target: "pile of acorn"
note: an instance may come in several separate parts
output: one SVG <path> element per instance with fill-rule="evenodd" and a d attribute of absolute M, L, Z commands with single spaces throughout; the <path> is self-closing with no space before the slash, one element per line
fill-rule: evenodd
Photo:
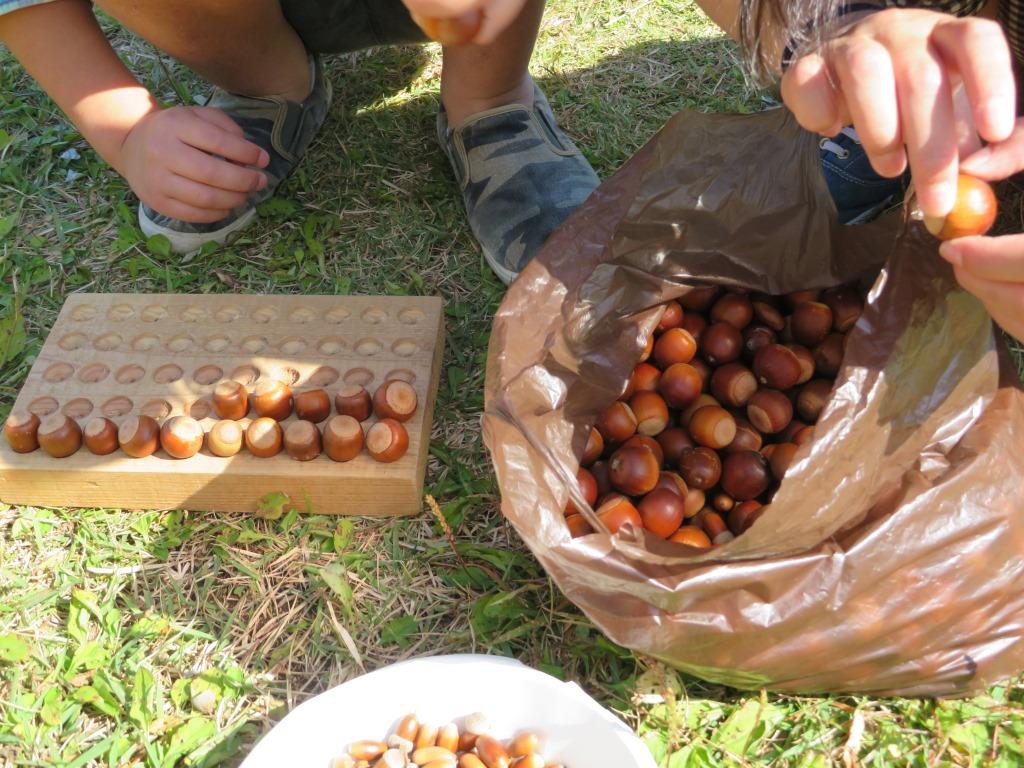
<path fill-rule="evenodd" d="M 386 380 L 372 395 L 358 383 L 344 386 L 333 397 L 337 415 L 331 416 L 331 399 L 323 388 L 293 394 L 290 386 L 271 378 L 258 383 L 251 393 L 239 382 L 225 379 L 217 384 L 212 395 L 213 408 L 219 419 L 206 434 L 201 423 L 188 415 L 173 416 L 161 425 L 149 415 L 130 416 L 119 427 L 106 417 L 93 418 L 82 430 L 74 419 L 59 413 L 40 419 L 35 413 L 15 412 L 5 421 L 4 434 L 12 450 L 23 454 L 39 448 L 56 459 L 71 456 L 84 444 L 93 454 L 107 455 L 119 450 L 133 458 L 147 457 L 161 448 L 172 458 L 187 459 L 199 452 L 205 441 L 210 454 L 221 457 L 235 456 L 244 446 L 253 457 L 270 458 L 284 449 L 294 460 L 309 461 L 324 453 L 332 460 L 342 462 L 355 458 L 365 447 L 370 456 L 380 462 L 395 462 L 407 452 L 409 439 L 404 423 L 414 416 L 419 402 L 414 387 L 400 379 Z M 379 419 L 364 432 L 363 423 L 374 414 Z M 245 427 L 241 422 L 252 409 L 256 417 Z M 281 423 L 294 413 L 297 418 L 282 429 Z"/>
<path fill-rule="evenodd" d="M 627 523 L 663 538 L 700 548 L 723 544 L 747 530 L 769 503 L 799 447 L 812 436 L 813 427 L 828 400 L 843 358 L 847 334 L 862 313 L 864 299 L 854 286 L 796 292 L 782 297 L 702 286 L 665 305 L 661 318 L 621 396 L 601 413 L 590 433 L 577 477 L 580 493 L 612 534 Z M 565 511 L 567 525 L 574 538 L 594 531 L 570 499 Z"/>

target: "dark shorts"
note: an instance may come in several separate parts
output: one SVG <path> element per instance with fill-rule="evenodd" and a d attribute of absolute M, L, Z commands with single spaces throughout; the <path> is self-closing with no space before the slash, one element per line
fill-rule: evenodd
<path fill-rule="evenodd" d="M 296 30 L 309 50 L 315 53 L 347 53 L 375 46 L 426 42 L 427 38 L 411 18 L 407 9 L 401 0 L 280 0 L 286 18 Z"/>

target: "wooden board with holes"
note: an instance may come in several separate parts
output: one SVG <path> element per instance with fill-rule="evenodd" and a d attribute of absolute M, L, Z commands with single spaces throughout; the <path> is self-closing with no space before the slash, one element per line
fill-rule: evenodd
<path fill-rule="evenodd" d="M 389 377 L 403 378 L 414 386 L 421 405 L 407 425 L 410 443 L 406 456 L 391 464 L 377 463 L 364 452 L 350 462 L 337 463 L 322 455 L 311 462 L 298 462 L 284 454 L 261 460 L 244 451 L 231 458 L 217 458 L 206 450 L 187 460 L 174 460 L 161 451 L 148 458 L 132 459 L 119 452 L 97 457 L 84 448 L 61 460 L 38 451 L 17 455 L 0 439 L 0 501 L 45 506 L 254 511 L 262 496 L 283 491 L 297 508 L 335 514 L 400 515 L 419 512 L 443 346 L 442 301 L 436 297 L 77 294 L 68 297 L 13 406 L 42 416 L 59 410 L 85 425 L 92 416 L 105 415 L 118 424 L 131 414 L 148 413 L 159 420 L 182 413 L 199 418 L 207 430 L 215 421 L 210 396 L 217 381 L 230 376 L 251 386 L 261 377 L 275 377 L 291 383 L 295 392 L 324 387 L 331 396 L 344 383 L 362 383 L 371 391 Z"/>

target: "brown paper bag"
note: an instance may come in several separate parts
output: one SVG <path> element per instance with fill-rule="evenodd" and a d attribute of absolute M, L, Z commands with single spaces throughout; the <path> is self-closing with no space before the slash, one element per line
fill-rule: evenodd
<path fill-rule="evenodd" d="M 981 304 L 959 288 L 928 233 L 896 214 L 865 227 L 841 227 L 821 176 L 815 137 L 801 131 L 784 109 L 752 116 L 678 114 L 562 227 L 509 291 L 495 319 L 488 364 L 484 432 L 502 491 L 502 510 L 563 592 L 613 640 L 697 676 L 734 686 L 810 692 L 843 691 L 937 695 L 962 693 L 988 685 L 1024 667 L 1024 399 L 1011 364 Z M 834 396 L 770 506 L 754 526 L 736 541 L 699 555 L 643 531 L 570 539 L 562 514 L 592 422 L 621 391 L 656 319 L 657 306 L 701 281 L 778 293 L 857 280 L 874 281 L 865 311 L 851 335 Z"/>

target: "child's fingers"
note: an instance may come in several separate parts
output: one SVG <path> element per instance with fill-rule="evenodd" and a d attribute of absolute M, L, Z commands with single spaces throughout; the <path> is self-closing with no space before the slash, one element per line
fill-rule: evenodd
<path fill-rule="evenodd" d="M 934 50 L 914 48 L 902 52 L 892 51 L 896 76 L 902 131 L 913 176 L 919 205 L 927 216 L 943 217 L 952 209 L 956 195 L 956 181 L 958 169 L 958 147 L 949 74 L 944 63 Z"/>
<path fill-rule="evenodd" d="M 965 172 L 987 180 L 994 181 L 1008 177 L 1024 169 L 1024 117 L 1016 121 L 1015 127 L 1009 138 L 1005 141 L 990 145 L 973 154 L 961 163 L 961 169 Z"/>
<path fill-rule="evenodd" d="M 1010 51 L 1005 35 L 997 22 L 990 19 L 951 19 L 937 25 L 933 37 L 944 59 L 955 64 L 973 108 L 974 122 L 982 139 L 992 142 L 1003 141 L 1009 137 L 1014 125 L 1016 97 Z"/>
<path fill-rule="evenodd" d="M 473 41 L 477 45 L 485 45 L 491 43 L 515 20 L 522 10 L 525 3 L 524 0 L 491 0 L 483 4 L 483 17 L 480 27 Z"/>
<path fill-rule="evenodd" d="M 903 150 L 895 79 L 892 58 L 884 46 L 872 39 L 853 37 L 834 48 L 835 55 L 831 57 L 843 91 L 843 97 L 851 115 L 853 124 L 875 170 L 882 176 L 895 177 L 902 173 L 906 165 L 906 156 Z"/>
<path fill-rule="evenodd" d="M 269 155 L 264 149 L 240 136 L 204 118 L 198 118 L 193 114 L 187 119 L 182 119 L 177 129 L 178 138 L 193 147 L 243 165 L 265 166 L 269 161 Z"/>
<path fill-rule="evenodd" d="M 1019 340 L 1024 340 L 1024 283 L 991 281 L 976 276 L 961 267 L 953 267 L 960 286 L 980 299 L 995 321 L 1005 330 Z"/>
<path fill-rule="evenodd" d="M 991 281 L 1024 283 L 1024 234 L 1018 234 L 998 237 L 965 237 L 945 242 L 940 247 L 940 254 L 948 261 L 957 266 L 964 272 L 978 279 Z"/>
<path fill-rule="evenodd" d="M 228 214 L 229 210 L 207 209 L 199 208 L 173 198 L 161 195 L 155 198 L 145 201 L 158 212 L 175 219 L 193 223 L 212 223 L 224 219 Z"/>
<path fill-rule="evenodd" d="M 794 61 L 782 78 L 781 89 L 783 101 L 803 128 L 810 131 L 830 136 L 837 134 L 843 125 L 843 106 L 840 102 L 840 98 L 830 78 L 825 58 L 817 53 L 811 53 Z"/>
<path fill-rule="evenodd" d="M 168 169 L 179 175 L 200 183 L 213 187 L 234 192 L 249 193 L 265 188 L 267 184 L 267 179 L 264 173 L 229 162 L 206 153 L 187 145 L 179 145 L 179 151 L 174 152 L 167 160 Z"/>
<path fill-rule="evenodd" d="M 234 192 L 200 183 L 176 174 L 169 174 L 164 183 L 163 190 L 168 197 L 197 208 L 207 210 L 228 211 L 244 204 L 249 196 L 245 193 Z"/>

